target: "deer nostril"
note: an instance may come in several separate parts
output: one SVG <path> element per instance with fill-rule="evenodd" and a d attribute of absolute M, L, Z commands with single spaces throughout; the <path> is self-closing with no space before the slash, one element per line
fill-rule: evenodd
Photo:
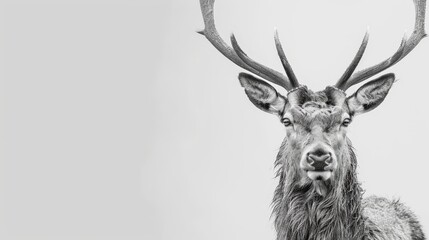
<path fill-rule="evenodd" d="M 331 153 L 329 153 L 329 157 L 325 160 L 326 163 L 331 164 L 333 161 L 333 157 L 332 159 Z"/>
<path fill-rule="evenodd" d="M 313 151 L 315 152 L 308 153 L 307 156 L 307 163 L 311 165 L 311 166 L 315 168 L 315 171 L 324 171 L 324 168 L 329 165 L 333 162 L 333 157 L 332 159 L 331 153 L 323 151 L 323 153 L 322 155 L 322 151 Z"/>
<path fill-rule="evenodd" d="M 309 155 L 311 154 L 307 154 L 307 160 L 306 158 L 308 164 L 309 163 L 311 166 L 314 162 L 314 161 L 312 157 Z"/>
<path fill-rule="evenodd" d="M 308 155 L 307 159 L 311 159 L 310 160 L 318 162 L 322 161 L 329 162 L 327 161 L 332 161 L 331 155 L 327 153 L 327 154 L 322 155 L 318 155 L 310 154 Z"/>

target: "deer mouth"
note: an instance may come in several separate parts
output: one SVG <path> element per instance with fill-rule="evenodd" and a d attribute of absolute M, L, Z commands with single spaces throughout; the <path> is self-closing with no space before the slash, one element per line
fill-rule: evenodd
<path fill-rule="evenodd" d="M 306 171 L 307 175 L 311 180 L 316 181 L 325 181 L 331 178 L 332 174 L 332 171 L 328 170 L 329 171 Z"/>
<path fill-rule="evenodd" d="M 328 181 L 332 176 L 333 172 L 331 170 L 323 171 L 316 171 L 308 170 L 310 171 L 306 171 L 308 178 L 312 180 L 312 184 L 316 193 L 321 196 L 324 197 L 327 195 L 330 189 L 330 182 Z"/>

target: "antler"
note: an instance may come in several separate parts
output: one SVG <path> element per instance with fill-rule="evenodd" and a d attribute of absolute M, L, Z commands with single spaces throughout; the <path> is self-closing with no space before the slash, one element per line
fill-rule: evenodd
<path fill-rule="evenodd" d="M 378 64 L 368 68 L 366 68 L 357 72 L 352 75 L 351 74 L 354 70 L 363 54 L 368 40 L 368 32 L 366 35 L 357 54 L 347 70 L 340 79 L 335 86 L 340 89 L 345 90 L 352 86 L 361 82 L 383 71 L 397 63 L 412 51 L 418 44 L 423 38 L 427 36 L 425 32 L 425 16 L 426 0 L 413 0 L 415 7 L 416 16 L 415 17 L 415 23 L 414 30 L 410 37 L 404 36 L 398 49 L 393 55 L 393 56 L 383 61 Z"/>
<path fill-rule="evenodd" d="M 277 50 L 279 56 L 285 71 L 291 83 L 294 87 L 298 87 L 299 85 L 298 81 L 293 71 L 291 66 L 288 61 L 284 52 L 280 41 L 279 38 L 277 30 L 275 32 L 275 42 Z"/>
<path fill-rule="evenodd" d="M 276 43 L 278 50 L 280 46 L 281 51 L 278 51 L 284 67 L 286 63 L 285 70 L 289 78 L 282 74 L 253 60 L 245 54 L 238 44 L 233 34 L 231 37 L 232 48 L 221 38 L 215 26 L 214 17 L 214 0 L 200 0 L 201 9 L 204 20 L 205 28 L 203 31 L 198 32 L 206 37 L 212 44 L 219 51 L 226 57 L 240 67 L 253 73 L 261 77 L 266 80 L 283 87 L 287 90 L 290 90 L 299 86 L 295 76 L 291 69 L 290 65 L 288 63 L 277 37 L 276 38 Z"/>
<path fill-rule="evenodd" d="M 360 47 L 356 55 L 351 63 L 342 76 L 338 81 L 335 86 L 340 89 L 344 89 L 344 88 L 347 83 L 347 82 L 352 75 L 354 71 L 358 65 L 365 51 L 366 47 L 368 43 L 369 36 L 369 32 L 367 31 L 362 42 Z"/>

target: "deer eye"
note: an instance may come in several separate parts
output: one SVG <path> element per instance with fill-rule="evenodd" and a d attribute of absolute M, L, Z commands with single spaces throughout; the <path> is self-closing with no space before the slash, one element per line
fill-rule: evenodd
<path fill-rule="evenodd" d="M 347 127 L 348 127 L 351 122 L 351 119 L 349 118 L 347 118 L 343 120 L 342 125 L 342 126 Z"/>
<path fill-rule="evenodd" d="M 280 121 L 285 125 L 283 126 L 289 127 L 287 126 L 292 126 L 292 121 L 288 118 L 284 118 Z"/>

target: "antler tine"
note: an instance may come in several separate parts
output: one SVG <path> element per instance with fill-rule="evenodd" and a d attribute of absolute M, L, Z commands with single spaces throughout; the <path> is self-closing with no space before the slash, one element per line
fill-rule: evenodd
<path fill-rule="evenodd" d="M 278 79 L 277 73 L 273 70 L 253 60 L 249 57 L 247 55 L 241 48 L 238 43 L 234 35 L 232 33 L 231 38 L 231 43 L 236 53 L 242 61 L 246 64 L 259 72 L 264 72 L 264 74 L 269 78 L 265 80 L 267 80 L 279 85 L 284 86 L 282 85 L 286 84 L 288 85 L 283 87 L 289 90 L 293 88 L 294 88 L 290 82 Z"/>
<path fill-rule="evenodd" d="M 282 64 L 287 75 L 293 88 L 295 88 L 299 86 L 299 83 L 296 77 L 290 64 L 287 59 L 280 41 L 279 38 L 278 32 L 279 31 L 275 30 L 275 37 L 274 35 L 275 40 L 276 48 Z"/>
<path fill-rule="evenodd" d="M 400 46 L 393 56 L 376 65 L 359 71 L 355 73 L 348 79 L 343 88 L 345 90 L 352 86 L 361 82 L 375 75 L 392 66 L 398 62 L 411 52 L 427 34 L 425 32 L 425 16 L 426 0 L 413 0 L 415 8 L 415 23 L 413 32 L 410 37 L 404 36 Z"/>
<path fill-rule="evenodd" d="M 344 73 L 335 85 L 337 88 L 344 90 L 345 85 L 350 77 L 351 76 L 358 65 L 364 53 L 368 43 L 369 35 L 369 31 L 367 30 L 363 39 L 360 47 L 357 53 L 352 61 Z"/>
<path fill-rule="evenodd" d="M 240 67 L 253 73 L 261 77 L 266 80 L 281 86 L 287 90 L 293 89 L 291 85 L 288 78 L 284 75 L 274 70 L 256 62 L 251 59 L 242 51 L 236 51 L 241 50 L 239 47 L 235 49 L 231 48 L 220 36 L 216 28 L 214 20 L 214 4 L 215 0 L 200 0 L 201 8 L 205 26 L 205 30 L 197 32 L 206 37 L 217 50 L 230 60 Z"/>

